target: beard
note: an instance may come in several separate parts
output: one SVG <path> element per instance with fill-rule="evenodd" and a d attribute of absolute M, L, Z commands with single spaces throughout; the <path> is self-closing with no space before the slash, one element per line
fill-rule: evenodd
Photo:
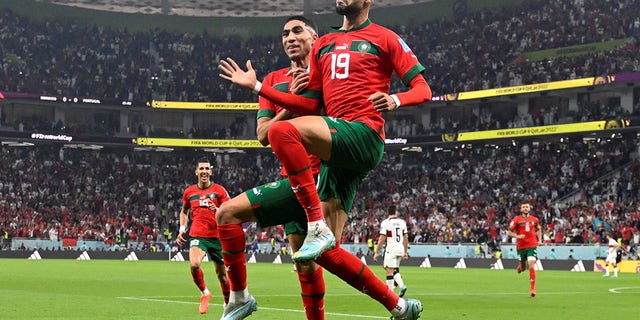
<path fill-rule="evenodd" d="M 348 16 L 352 16 L 358 14 L 362 9 L 363 8 L 358 6 L 358 5 L 354 3 L 349 3 L 346 7 L 342 7 L 336 6 L 336 11 L 339 15 Z"/>

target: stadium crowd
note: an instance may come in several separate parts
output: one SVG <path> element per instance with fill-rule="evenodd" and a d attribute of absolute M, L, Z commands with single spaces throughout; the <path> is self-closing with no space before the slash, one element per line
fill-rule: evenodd
<path fill-rule="evenodd" d="M 390 202 L 396 203 L 408 222 L 413 243 L 505 242 L 504 228 L 520 201 L 529 200 L 544 224 L 547 243 L 583 243 L 604 242 L 604 232 L 612 232 L 635 247 L 640 240 L 638 145 L 624 138 L 613 143 L 573 141 L 565 144 L 523 143 L 511 147 L 459 149 L 438 152 L 410 153 L 387 152 L 382 163 L 362 185 L 342 241 L 363 243 L 376 236 L 378 226 Z M 219 59 L 232 55 L 240 61 L 250 58 L 263 72 L 287 65 L 286 57 L 279 54 L 280 38 L 252 37 L 245 39 L 159 30 L 132 32 L 125 29 L 95 26 L 88 27 L 72 21 L 35 22 L 3 8 L 0 12 L 0 91 L 103 98 L 133 101 L 166 100 L 195 101 L 256 101 L 252 94 L 218 79 L 216 68 Z M 640 1 L 534 0 L 499 10 L 485 10 L 449 21 L 442 20 L 391 27 L 409 43 L 427 68 L 426 78 L 435 93 L 439 94 L 640 71 Z M 129 149 L 79 150 L 49 146 L 18 148 L 1 146 L 0 185 L 0 231 L 11 237 L 98 240 L 116 244 L 139 240 L 147 244 L 174 240 L 181 195 L 186 185 L 194 182 L 191 163 L 197 155 L 175 152 L 170 154 L 134 152 Z M 434 118 L 428 127 L 407 118 L 393 118 L 387 125 L 388 135 L 421 135 L 464 130 L 484 130 L 591 120 L 629 115 L 623 106 L 581 102 L 579 113 L 562 114 L 552 105 L 504 120 L 488 110 L 465 122 L 452 118 Z M 232 196 L 277 176 L 279 163 L 271 153 L 209 154 L 215 159 L 214 180 L 227 188 Z M 593 52 L 540 61 L 528 61 L 522 53 L 626 38 L 623 44 L 608 52 Z M 1 124 L 21 130 L 39 128 L 65 132 L 67 125 L 36 116 L 8 124 L 3 114 Z M 231 138 L 247 134 L 246 123 L 255 119 L 238 119 L 226 129 L 212 133 L 195 128 L 186 135 Z M 284 238 L 281 228 L 260 229 L 252 226 L 248 243 Z M 75 129 L 110 135 L 117 134 L 119 119 L 106 119 L 99 127 Z M 153 124 L 139 123 L 138 134 L 153 132 Z M 395 78 L 392 91 L 399 90 L 401 83 Z M 640 114 L 640 105 L 632 106 L 633 114 Z M 564 204 L 563 196 L 573 197 Z"/>
<path fill-rule="evenodd" d="M 250 58 L 262 70 L 274 70 L 288 64 L 284 55 L 274 54 L 281 45 L 279 39 L 257 36 L 246 39 L 225 37 L 206 33 L 195 34 L 155 29 L 143 32 L 130 32 L 126 28 L 88 27 L 74 21 L 56 21 L 36 22 L 3 8 L 0 12 L 0 56 L 4 57 L 0 69 L 0 91 L 7 91 L 134 101 L 168 100 L 191 101 L 255 101 L 255 95 L 217 78 L 217 63 L 221 57 L 234 56 L 240 61 Z M 427 69 L 426 77 L 435 94 L 441 94 L 596 76 L 640 70 L 640 59 L 636 53 L 640 50 L 640 4 L 632 1 L 560 0 L 535 0 L 496 10 L 486 10 L 457 17 L 455 21 L 441 20 L 401 25 L 393 27 L 412 47 Z M 458 119 L 447 117 L 432 117 L 430 123 L 422 123 L 411 117 L 391 118 L 386 129 L 390 136 L 413 136 L 582 121 L 623 116 L 640 113 L 640 106 L 605 105 L 601 102 L 581 102 L 577 112 L 561 112 L 553 105 L 531 110 L 527 115 L 499 116 L 487 110 L 469 119 Z M 96 123 L 89 122 L 77 127 L 35 115 L 27 118 L 7 120 L 5 116 L 0 117 L 3 125 L 19 130 L 51 130 L 56 133 L 89 133 L 99 135 L 118 135 L 120 117 L 107 117 Z M 194 128 L 190 131 L 161 132 L 142 120 L 132 125 L 138 135 L 246 138 L 249 118 L 240 118 L 224 129 Z M 541 61 L 527 61 L 521 53 L 621 39 L 628 41 L 609 52 L 590 52 Z M 403 84 L 394 78 L 392 91 L 400 90 Z"/>
<path fill-rule="evenodd" d="M 640 188 L 636 185 L 640 174 L 637 143 L 620 139 L 612 142 L 549 144 L 525 143 L 508 147 L 486 147 L 422 152 L 387 152 L 381 165 L 363 183 L 342 239 L 343 243 L 366 243 L 369 238 L 376 239 L 379 223 L 385 216 L 385 208 L 392 203 L 397 204 L 410 229 L 410 241 L 414 243 L 505 243 L 504 229 L 521 201 L 529 201 L 545 226 L 544 235 L 548 243 L 593 243 L 605 241 L 604 233 L 612 232 L 632 246 L 637 246 L 640 235 Z M 0 230 L 8 232 L 9 237 L 93 240 L 126 245 L 128 241 L 141 241 L 147 247 L 156 242 L 170 242 L 175 239 L 182 192 L 194 179 L 190 164 L 195 158 L 187 155 L 110 150 L 90 151 L 49 146 L 33 148 L 2 147 L 2 171 L 7 173 L 0 180 Z M 212 154 L 214 181 L 225 186 L 233 197 L 254 185 L 273 180 L 279 173 L 277 159 L 268 152 L 245 154 Z M 285 240 L 282 228 L 263 229 L 249 225 L 248 243 Z M 567 201 L 560 201 L 567 196 L 573 196 Z"/>
<path fill-rule="evenodd" d="M 224 37 L 204 32 L 197 34 L 156 29 L 142 32 L 133 32 L 128 29 L 96 26 L 88 27 L 72 21 L 32 21 L 3 8 L 0 12 L 0 56 L 4 57 L 0 71 L 0 91 L 11 91 L 135 101 L 168 100 L 191 101 L 255 101 L 251 93 L 226 83 L 217 76 L 216 65 L 221 58 L 232 56 L 241 62 L 249 58 L 263 71 L 279 69 L 289 63 L 284 55 L 276 54 L 281 46 L 279 38 L 258 36 L 246 38 Z M 639 44 L 640 26 L 640 3 L 633 1 L 568 0 L 534 0 L 495 10 L 488 9 L 458 17 L 455 21 L 441 20 L 392 26 L 412 47 L 420 60 L 426 63 L 426 78 L 435 94 L 441 94 L 604 75 L 640 70 Z M 621 39 L 628 41 L 609 52 L 587 52 L 581 55 L 535 61 L 526 60 L 522 53 Z M 402 85 L 396 78 L 392 90 L 397 91 Z"/>

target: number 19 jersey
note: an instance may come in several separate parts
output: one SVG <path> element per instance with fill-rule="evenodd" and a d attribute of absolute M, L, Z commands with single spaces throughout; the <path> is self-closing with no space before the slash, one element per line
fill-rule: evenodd
<path fill-rule="evenodd" d="M 376 92 L 389 93 L 391 77 L 394 71 L 406 85 L 417 75 L 425 70 L 409 47 L 397 34 L 390 30 L 368 20 L 359 27 L 349 30 L 332 29 L 331 32 L 319 38 L 314 45 L 310 57 L 310 80 L 307 87 L 308 91 L 305 95 L 310 95 L 321 90 L 327 116 L 346 120 L 363 122 L 380 134 L 384 139 L 384 120 L 380 112 L 375 110 L 372 103 L 367 101 L 370 95 Z"/>

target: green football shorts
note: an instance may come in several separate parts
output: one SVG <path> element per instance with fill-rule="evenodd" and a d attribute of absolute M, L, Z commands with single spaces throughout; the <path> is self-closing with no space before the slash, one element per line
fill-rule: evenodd
<path fill-rule="evenodd" d="M 526 262 L 529 258 L 530 257 L 534 257 L 537 261 L 537 248 L 535 247 L 533 248 L 529 248 L 521 249 L 517 250 L 517 253 L 520 259 L 518 259 L 522 262 Z"/>
<path fill-rule="evenodd" d="M 361 122 L 351 122 L 329 117 L 323 117 L 327 123 L 332 133 L 332 143 L 331 160 L 322 163 L 318 179 L 318 190 L 321 201 L 330 198 L 336 198 L 340 200 L 343 208 L 348 214 L 352 207 L 358 188 L 364 179 L 381 161 L 384 150 L 384 140 L 372 128 Z"/>
<path fill-rule="evenodd" d="M 190 240 L 190 247 L 197 247 L 209 254 L 210 259 L 218 263 L 223 263 L 221 243 L 218 238 L 205 238 L 192 237 Z"/>
<path fill-rule="evenodd" d="M 280 224 L 284 225 L 286 234 L 299 234 L 306 235 L 307 225 L 306 213 L 298 201 L 291 188 L 290 183 L 287 178 L 252 188 L 245 192 L 250 202 L 259 225 L 263 227 L 275 226 Z"/>

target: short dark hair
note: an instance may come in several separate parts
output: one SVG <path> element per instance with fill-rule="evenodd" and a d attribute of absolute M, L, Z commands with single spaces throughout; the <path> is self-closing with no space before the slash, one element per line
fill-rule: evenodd
<path fill-rule="evenodd" d="M 388 215 L 392 215 L 397 213 L 397 209 L 396 205 L 391 205 L 390 207 L 389 205 L 388 211 Z"/>
<path fill-rule="evenodd" d="M 311 20 L 305 17 L 300 15 L 295 15 L 297 16 L 291 16 L 284 22 L 287 23 L 291 21 L 296 20 L 304 22 L 306 26 L 310 27 L 316 34 L 318 33 L 318 29 L 316 24 Z"/>
<path fill-rule="evenodd" d="M 211 163 L 208 158 L 204 157 L 202 157 L 198 159 L 197 163 Z"/>

